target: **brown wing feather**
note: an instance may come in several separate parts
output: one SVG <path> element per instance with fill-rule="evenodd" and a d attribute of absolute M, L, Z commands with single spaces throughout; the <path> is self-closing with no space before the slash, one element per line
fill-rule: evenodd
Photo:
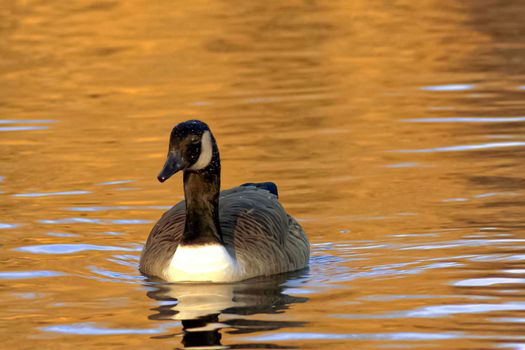
<path fill-rule="evenodd" d="M 267 191 L 253 187 L 238 187 L 225 192 L 220 201 L 221 228 L 226 246 L 232 250 L 240 265 L 247 275 L 253 276 L 268 275 L 299 269 L 307 265 L 309 254 L 309 244 L 299 224 L 289 216 L 279 202 L 276 196 Z"/>
<path fill-rule="evenodd" d="M 181 239 L 184 230 L 185 214 L 185 203 L 183 200 L 166 212 L 162 216 L 152 229 L 149 235 L 141 254 L 139 270 L 143 273 L 153 276 L 162 276 L 163 267 L 168 264 L 176 249 Z"/>

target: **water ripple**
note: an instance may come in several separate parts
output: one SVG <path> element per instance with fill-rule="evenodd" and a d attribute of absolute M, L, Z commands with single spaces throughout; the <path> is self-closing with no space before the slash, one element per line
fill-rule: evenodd
<path fill-rule="evenodd" d="M 496 322 L 511 323 L 525 323 L 525 318 L 511 317 L 499 317 L 495 318 L 491 318 L 491 320 Z"/>
<path fill-rule="evenodd" d="M 167 210 L 171 208 L 171 206 L 93 206 L 89 207 L 69 207 L 64 209 L 70 211 L 83 212 L 89 212 L 108 211 L 131 210 Z"/>
<path fill-rule="evenodd" d="M 110 181 L 98 183 L 98 185 L 115 185 L 129 183 L 135 182 L 135 180 L 118 180 L 114 181 Z"/>
<path fill-rule="evenodd" d="M 378 340 L 399 340 L 410 341 L 433 340 L 455 339 L 463 336 L 459 333 L 433 333 L 411 332 L 385 333 L 357 334 L 324 333 L 313 333 L 291 332 L 282 332 L 280 333 L 242 338 L 242 340 L 263 341 L 274 341 L 297 340 Z"/>
<path fill-rule="evenodd" d="M 503 239 L 466 239 L 450 241 L 436 242 L 428 242 L 423 245 L 418 245 L 408 246 L 400 248 L 400 250 L 422 250 L 445 249 L 461 247 L 474 247 L 492 245 L 511 244 L 524 242 L 523 239 Z M 482 255 L 478 255 L 478 257 L 483 257 Z"/>
<path fill-rule="evenodd" d="M 18 227 L 20 225 L 16 224 L 0 223 L 0 229 L 9 229 Z"/>
<path fill-rule="evenodd" d="M 87 218 L 81 218 L 75 217 L 73 218 L 69 218 L 53 220 L 45 219 L 47 220 L 39 220 L 40 223 L 47 224 L 60 224 L 83 223 L 98 224 L 105 225 L 109 225 L 113 224 L 117 225 L 140 224 L 147 224 L 152 222 L 151 220 L 137 219 L 109 219 Z"/>
<path fill-rule="evenodd" d="M 407 317 L 430 318 L 448 316 L 454 314 L 460 314 L 483 313 L 497 311 L 525 311 L 525 302 L 508 302 L 510 303 L 492 304 L 461 304 L 439 305 L 424 307 L 407 313 Z"/>
<path fill-rule="evenodd" d="M 88 269 L 92 272 L 99 275 L 110 278 L 110 279 L 131 280 L 142 280 L 145 278 L 141 275 L 134 275 L 134 276 L 121 273 L 105 269 L 100 268 L 95 266 L 89 266 Z"/>
<path fill-rule="evenodd" d="M 454 286 L 469 287 L 477 287 L 490 286 L 500 284 L 525 284 L 525 279 L 521 278 L 511 278 L 495 277 L 490 278 L 475 278 L 462 280 L 457 282 L 453 283 Z"/>
<path fill-rule="evenodd" d="M 57 237 L 75 237 L 79 236 L 78 234 L 68 233 L 50 232 L 48 232 L 47 235 Z"/>
<path fill-rule="evenodd" d="M 46 245 L 41 245 L 27 246 L 16 248 L 15 250 L 19 251 L 32 253 L 37 254 L 67 254 L 80 252 L 85 251 L 140 251 L 140 248 L 119 247 L 115 246 L 107 246 L 87 244 L 48 244 Z"/>
<path fill-rule="evenodd" d="M 503 344 L 498 344 L 497 347 L 500 348 L 509 348 L 515 350 L 525 350 L 525 343 L 507 343 Z"/>
<path fill-rule="evenodd" d="M 475 87 L 474 86 L 473 84 L 448 84 L 444 85 L 440 85 L 430 86 L 421 87 L 420 90 L 429 91 L 460 91 L 471 90 Z"/>
<path fill-rule="evenodd" d="M 57 121 L 55 120 L 37 120 L 39 119 L 31 120 L 14 120 L 0 119 L 0 124 L 17 124 L 36 123 L 54 123 Z"/>
<path fill-rule="evenodd" d="M 402 122 L 423 123 L 502 123 L 523 122 L 525 121 L 525 117 L 454 117 L 450 118 L 421 118 L 405 119 L 401 120 Z"/>
<path fill-rule="evenodd" d="M 90 191 L 78 190 L 76 191 L 66 191 L 52 192 L 32 193 L 28 193 L 14 194 L 11 196 L 16 197 L 42 197 L 53 196 L 74 195 L 80 195 L 92 193 Z"/>
<path fill-rule="evenodd" d="M 133 256 L 133 258 L 121 258 L 120 259 L 118 255 L 113 255 L 114 259 L 108 259 L 108 261 L 124 266 L 131 267 L 135 269 L 138 269 L 138 262 L 139 256 Z"/>
<path fill-rule="evenodd" d="M 390 168 L 409 168 L 418 167 L 419 165 L 419 163 L 413 162 L 402 162 L 404 163 L 399 163 L 386 165 L 383 167 Z"/>
<path fill-rule="evenodd" d="M 121 328 L 103 328 L 99 327 L 94 323 L 75 323 L 68 325 L 59 325 L 49 326 L 41 328 L 43 331 L 60 333 L 82 335 L 112 335 L 135 334 L 157 334 L 165 330 L 162 329 L 143 329 Z"/>
<path fill-rule="evenodd" d="M 403 150 L 397 150 L 393 152 L 408 153 L 423 153 L 444 152 L 465 151 L 480 150 L 498 148 L 517 147 L 521 147 L 525 146 L 525 142 L 517 142 L 497 142 L 480 144 L 466 145 L 461 145 L 442 147 L 431 148 L 425 149 Z"/>
<path fill-rule="evenodd" d="M 5 271 L 0 273 L 0 279 L 27 279 L 47 277 L 63 276 L 64 274 L 60 272 L 45 270 L 38 271 L 23 271 L 9 272 Z"/>
<path fill-rule="evenodd" d="M 0 132 L 15 131 L 20 131 L 39 130 L 46 130 L 50 128 L 46 126 L 12 126 L 10 127 L 0 127 Z"/>

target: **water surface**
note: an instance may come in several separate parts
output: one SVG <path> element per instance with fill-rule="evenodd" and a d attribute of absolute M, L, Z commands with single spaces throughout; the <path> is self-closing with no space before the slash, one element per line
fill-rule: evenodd
<path fill-rule="evenodd" d="M 518 1 L 329 2 L 301 1 L 284 2 L 203 1 L 181 4 L 170 2 L 78 1 L 71 2 L 9 1 L 0 10 L 0 301 L 0 330 L 5 348 L 117 349 L 172 348 L 205 346 L 234 348 L 383 349 L 525 349 L 525 162 L 525 23 L 525 4 Z M 224 189 L 246 182 L 277 181 L 284 207 L 301 221 L 313 245 L 310 270 L 230 285 L 171 285 L 146 279 L 137 272 L 139 252 L 152 226 L 164 211 L 183 197 L 180 175 L 161 185 L 155 179 L 163 163 L 170 129 L 178 121 L 200 117 L 212 127 L 221 151 Z"/>

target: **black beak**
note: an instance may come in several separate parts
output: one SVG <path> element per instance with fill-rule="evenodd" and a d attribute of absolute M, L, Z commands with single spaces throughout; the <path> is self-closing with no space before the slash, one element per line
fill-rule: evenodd
<path fill-rule="evenodd" d="M 165 181 L 173 175 L 184 168 L 184 163 L 179 154 L 173 154 L 170 152 L 166 161 L 163 168 L 157 177 L 160 182 L 164 182 Z"/>

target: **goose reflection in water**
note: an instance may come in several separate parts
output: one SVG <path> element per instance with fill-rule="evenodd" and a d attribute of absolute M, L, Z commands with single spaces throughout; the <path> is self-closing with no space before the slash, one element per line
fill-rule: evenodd
<path fill-rule="evenodd" d="M 236 344 L 223 346 L 221 342 L 222 337 L 221 330 L 227 328 L 229 334 L 244 334 L 274 330 L 286 327 L 302 327 L 305 322 L 256 320 L 243 318 L 243 316 L 262 314 L 272 314 L 281 313 L 289 308 L 291 304 L 308 302 L 308 297 L 296 297 L 285 293 L 285 289 L 301 283 L 305 275 L 305 270 L 293 273 L 285 274 L 230 284 L 156 284 L 152 286 L 156 289 L 147 293 L 148 297 L 163 302 L 148 319 L 155 320 L 177 320 L 182 322 L 182 343 L 185 348 L 200 348 L 205 347 L 209 349 L 228 348 L 290 348 L 273 344 Z M 179 333 L 154 337 L 158 339 L 172 338 L 179 335 Z"/>

